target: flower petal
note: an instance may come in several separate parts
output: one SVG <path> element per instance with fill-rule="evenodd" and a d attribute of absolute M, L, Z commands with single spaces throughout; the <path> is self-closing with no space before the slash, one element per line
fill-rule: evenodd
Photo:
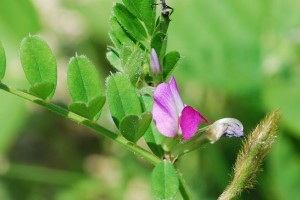
<path fill-rule="evenodd" d="M 199 123 L 205 122 L 206 123 L 210 123 L 209 121 L 196 110 L 194 109 L 190 106 L 185 106 L 181 114 L 180 121 L 180 125 L 182 133 L 183 139 L 186 140 L 194 136 L 194 135 L 197 131 L 199 127 Z"/>
<path fill-rule="evenodd" d="M 218 120 L 212 124 L 206 132 L 207 138 L 213 143 L 219 140 L 222 136 L 233 137 L 244 137 L 243 129 L 243 125 L 242 124 L 239 120 L 232 118 L 224 118 L 219 120 Z"/>
<path fill-rule="evenodd" d="M 177 112 L 180 113 L 181 113 L 184 107 L 184 105 L 180 96 L 176 81 L 174 77 L 175 76 L 172 76 L 170 82 L 169 81 L 169 86 L 173 96 L 174 100 L 176 104 Z"/>
<path fill-rule="evenodd" d="M 153 115 L 154 122 L 159 131 L 159 132 L 168 137 L 175 137 L 177 134 L 179 125 L 178 120 L 179 113 L 178 113 L 175 101 L 173 95 L 169 86 L 169 84 L 165 83 L 163 83 L 158 85 L 154 93 L 153 98 L 154 98 Z"/>

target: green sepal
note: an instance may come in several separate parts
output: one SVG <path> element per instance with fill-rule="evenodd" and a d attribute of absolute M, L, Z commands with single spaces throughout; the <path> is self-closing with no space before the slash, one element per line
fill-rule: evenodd
<path fill-rule="evenodd" d="M 178 175 L 173 165 L 170 163 L 166 161 L 162 161 L 162 162 L 155 166 L 154 170 L 153 170 L 151 178 L 152 184 L 152 188 L 156 199 L 165 200 L 170 199 L 174 199 L 179 190 L 179 180 Z"/>
<path fill-rule="evenodd" d="M 49 46 L 43 39 L 38 36 L 34 35 L 35 36 L 29 36 L 23 39 L 20 49 L 20 56 L 23 69 L 27 79 L 31 85 L 31 90 L 45 99 L 50 99 L 54 94 L 57 82 L 57 67 L 56 60 Z M 52 92 L 48 94 L 48 93 L 44 91 L 40 91 L 40 89 L 50 88 L 50 86 L 45 86 L 50 83 L 52 88 Z"/>
<path fill-rule="evenodd" d="M 106 97 L 104 96 L 98 96 L 93 99 L 87 104 L 83 102 L 74 102 L 72 103 L 68 106 L 69 110 L 75 113 L 88 119 L 93 120 L 95 121 L 99 119 L 101 112 L 106 100 Z"/>
<path fill-rule="evenodd" d="M 37 83 L 31 86 L 29 90 L 29 93 L 33 95 L 41 98 L 45 100 L 49 100 L 55 89 L 55 85 L 53 83 L 45 82 L 40 82 L 42 83 Z"/>
<path fill-rule="evenodd" d="M 130 115 L 126 116 L 121 120 L 119 128 L 122 135 L 128 140 L 135 143 L 136 142 L 143 136 L 149 127 L 150 124 L 152 120 L 152 114 L 149 112 L 147 112 L 140 115 L 141 116 L 134 115 Z"/>
<path fill-rule="evenodd" d="M 123 4 L 117 3 L 113 8 L 113 12 L 117 19 L 127 32 L 131 34 L 130 35 L 138 41 L 142 41 L 146 40 L 147 36 L 146 31 L 144 27 L 137 17 L 132 14 Z"/>

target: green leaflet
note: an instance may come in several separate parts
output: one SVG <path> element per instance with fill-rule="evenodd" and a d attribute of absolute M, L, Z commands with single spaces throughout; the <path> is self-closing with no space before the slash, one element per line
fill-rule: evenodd
<path fill-rule="evenodd" d="M 153 0 L 142 0 L 138 1 L 134 0 L 123 0 L 123 2 L 129 11 L 138 18 L 144 23 L 148 31 L 149 35 L 152 34 L 153 30 L 154 30 L 155 20 L 156 6 L 152 5 L 156 2 Z"/>
<path fill-rule="evenodd" d="M 106 81 L 107 93 L 107 99 L 109 106 L 111 114 L 116 125 L 119 127 L 119 124 L 124 117 L 128 115 L 139 115 L 142 113 L 141 108 L 140 102 L 135 90 L 130 81 L 126 75 L 120 73 L 116 73 L 108 77 Z"/>
<path fill-rule="evenodd" d="M 51 50 L 45 41 L 41 37 L 34 35 L 36 36 L 29 36 L 23 39 L 20 49 L 20 56 L 23 69 L 27 79 L 33 88 L 29 89 L 36 91 L 33 93 L 44 99 L 50 99 L 54 94 L 57 82 L 57 67 L 56 60 Z M 36 86 L 41 84 L 43 87 Z M 41 96 L 37 95 L 39 94 L 44 94 Z"/>
<path fill-rule="evenodd" d="M 106 57 L 107 59 L 114 68 L 121 72 L 123 72 L 122 64 L 121 63 L 121 59 L 120 59 L 118 54 L 113 50 L 110 50 L 106 53 Z"/>
<path fill-rule="evenodd" d="M 120 124 L 120 131 L 123 136 L 130 141 L 135 143 L 136 142 L 143 136 L 149 127 L 150 124 L 152 120 L 152 114 L 148 112 L 144 113 L 139 116 L 135 115 L 128 115 L 123 118 Z"/>
<path fill-rule="evenodd" d="M 122 46 L 122 44 L 127 45 L 134 45 L 134 42 L 133 42 L 131 37 L 130 36 L 122 27 L 115 16 L 112 16 L 110 19 L 110 23 L 111 31 L 109 34 L 110 37 L 112 41 L 116 48 L 120 49 Z"/>
<path fill-rule="evenodd" d="M 147 144 L 154 154 L 158 156 L 158 157 L 162 157 L 164 153 L 163 149 L 161 148 L 161 144 L 164 138 L 164 136 L 158 132 L 158 131 L 154 123 L 155 122 L 152 122 L 149 128 L 146 133 L 145 132 L 144 138 Z M 149 95 L 144 95 L 142 96 L 143 102 L 143 104 L 145 108 L 145 111 L 151 112 L 153 107 L 153 102 L 154 104 L 153 98 Z"/>
<path fill-rule="evenodd" d="M 163 161 L 155 167 L 152 173 L 152 188 L 156 199 L 162 200 L 173 199 L 176 195 L 178 193 L 179 187 L 179 181 L 177 173 L 175 169 L 172 164 L 166 161 Z"/>
<path fill-rule="evenodd" d="M 102 90 L 101 81 L 97 71 L 95 67 L 89 59 L 85 56 L 81 56 L 83 55 L 71 58 L 68 67 L 67 81 L 69 90 L 73 101 L 69 106 L 70 110 L 82 116 L 92 120 L 97 120 L 100 116 L 101 111 L 106 99 L 102 94 Z"/>
<path fill-rule="evenodd" d="M 104 96 L 98 96 L 94 98 L 87 103 L 78 102 L 74 102 L 69 105 L 69 110 L 70 110 L 75 113 L 87 118 L 91 120 L 98 120 L 100 116 L 101 112 L 102 109 L 105 103 L 106 97 Z"/>
<path fill-rule="evenodd" d="M 130 35 L 138 41 L 144 41 L 147 37 L 146 31 L 141 23 L 138 19 L 137 17 L 136 17 L 128 11 L 128 10 L 123 4 L 117 3 L 113 8 L 113 12 L 117 19 L 127 32 L 131 34 Z"/>
<path fill-rule="evenodd" d="M 37 83 L 31 86 L 29 90 L 30 93 L 43 99 L 47 99 L 49 95 L 49 91 L 53 91 L 55 89 L 55 85 L 53 83 L 45 82 L 40 82 L 42 83 Z"/>
<path fill-rule="evenodd" d="M 170 51 L 172 52 L 167 53 L 164 58 L 163 63 L 164 68 L 163 69 L 163 74 L 165 78 L 169 76 L 172 72 L 175 69 L 176 65 L 180 59 L 180 55 L 179 52 L 175 51 Z"/>
<path fill-rule="evenodd" d="M 145 59 L 145 53 L 144 51 L 140 49 L 138 45 L 133 46 L 135 47 L 123 46 L 121 53 L 121 58 L 122 64 L 125 74 L 127 74 L 130 79 L 131 83 L 134 85 L 136 85 L 139 79 L 142 75 L 143 71 L 142 66 L 143 62 Z"/>
<path fill-rule="evenodd" d="M 102 90 L 101 81 L 98 72 L 95 67 L 87 57 L 82 55 L 80 56 L 72 57 L 69 63 L 68 68 L 67 80 L 68 86 L 73 102 L 79 102 L 88 103 L 97 96 L 102 95 Z"/>
<path fill-rule="evenodd" d="M 0 40 L 0 81 L 2 80 L 5 74 L 6 68 L 6 58 L 4 49 Z"/>

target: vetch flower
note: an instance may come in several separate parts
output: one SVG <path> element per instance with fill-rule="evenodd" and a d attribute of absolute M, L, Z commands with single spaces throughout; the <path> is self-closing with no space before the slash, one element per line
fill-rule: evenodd
<path fill-rule="evenodd" d="M 177 85 L 174 77 L 172 77 L 169 83 L 163 83 L 159 84 L 154 92 L 153 99 L 154 97 L 153 116 L 154 122 L 160 133 L 168 137 L 175 137 L 179 134 L 182 134 L 184 140 L 188 140 L 190 138 L 194 136 L 198 129 L 199 124 L 204 122 L 209 124 L 210 122 L 199 112 L 192 107 L 184 104 L 183 103 L 179 93 Z"/>
<path fill-rule="evenodd" d="M 224 118 L 219 120 L 218 120 L 211 125 L 209 127 L 207 131 L 206 132 L 207 138 L 211 141 L 209 142 L 213 143 L 219 140 L 222 136 L 233 137 L 244 137 L 243 129 L 243 125 L 242 124 L 239 120 L 232 118 Z"/>
<path fill-rule="evenodd" d="M 151 49 L 150 63 L 151 69 L 154 75 L 155 75 L 161 71 L 161 68 L 157 54 L 154 48 Z"/>
<path fill-rule="evenodd" d="M 219 120 L 218 120 L 211 124 L 203 128 L 198 130 L 194 137 L 189 140 L 182 143 L 177 144 L 176 146 L 172 148 L 171 154 L 176 158 L 184 154 L 194 150 L 208 143 L 212 144 L 219 140 L 220 138 L 224 136 L 231 137 L 244 137 L 243 129 L 243 125 L 242 124 L 239 120 L 232 118 L 224 118 Z"/>

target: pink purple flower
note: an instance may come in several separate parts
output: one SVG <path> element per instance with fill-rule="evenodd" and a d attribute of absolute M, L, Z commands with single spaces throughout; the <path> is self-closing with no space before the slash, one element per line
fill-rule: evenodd
<path fill-rule="evenodd" d="M 175 78 L 172 77 L 169 83 L 162 83 L 158 85 L 155 91 L 153 96 L 154 100 L 153 113 L 153 118 L 156 125 L 160 133 L 167 137 L 175 137 L 181 133 L 184 140 L 188 140 L 191 136 L 192 138 L 199 128 L 199 124 L 204 122 L 209 124 L 210 122 L 199 112 L 192 107 L 184 104 L 180 96 Z"/>

